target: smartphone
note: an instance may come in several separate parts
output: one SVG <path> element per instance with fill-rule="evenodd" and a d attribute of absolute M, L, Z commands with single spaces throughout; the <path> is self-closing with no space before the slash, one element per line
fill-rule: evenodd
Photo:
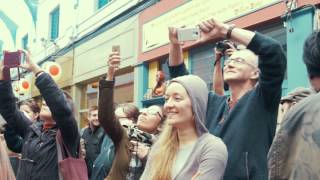
<path fill-rule="evenodd" d="M 112 47 L 112 52 L 118 52 L 120 55 L 120 46 L 119 45 L 115 45 L 113 46 Z"/>
<path fill-rule="evenodd" d="M 184 28 L 178 28 L 177 31 L 178 40 L 181 41 L 195 41 L 199 39 L 200 37 L 200 31 L 199 27 L 188 27 Z"/>
<path fill-rule="evenodd" d="M 24 60 L 25 59 L 23 51 L 19 50 L 14 52 L 4 51 L 4 66 L 11 68 L 19 67 L 19 66 Z"/>

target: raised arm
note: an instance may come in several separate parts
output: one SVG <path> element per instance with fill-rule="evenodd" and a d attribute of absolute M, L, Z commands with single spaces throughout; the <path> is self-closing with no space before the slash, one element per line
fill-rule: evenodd
<path fill-rule="evenodd" d="M 105 130 L 105 131 L 112 140 L 116 148 L 119 143 L 123 137 L 124 133 L 124 129 L 116 118 L 115 116 L 114 97 L 114 76 L 115 70 L 119 68 L 120 58 L 119 54 L 117 53 L 111 53 L 109 57 L 108 64 L 108 71 L 106 79 L 104 79 L 100 80 L 99 91 L 99 120 L 101 124 L 101 125 Z"/>
<path fill-rule="evenodd" d="M 261 89 L 261 97 L 263 97 L 267 107 L 279 103 L 278 99 L 280 98 L 281 94 L 281 85 L 284 77 L 286 64 L 286 58 L 281 46 L 278 42 L 270 38 L 259 33 L 235 27 L 218 21 L 214 19 L 210 19 L 199 24 L 201 31 L 201 38 L 199 42 L 204 42 L 214 40 L 223 39 L 227 38 L 234 42 L 242 44 L 259 56 L 259 68 L 261 72 L 259 82 L 258 89 Z"/>
<path fill-rule="evenodd" d="M 36 77 L 36 81 L 35 83 L 44 99 L 50 110 L 51 111 L 53 120 L 55 120 L 57 127 L 60 129 L 62 137 L 65 143 L 66 144 L 71 145 L 69 150 L 73 153 L 76 152 L 80 141 L 79 138 L 79 134 L 76 120 L 74 116 L 73 104 L 70 96 L 68 100 L 66 96 L 63 92 L 57 85 L 54 81 L 49 74 L 45 73 L 37 64 L 33 63 L 30 57 L 30 53 L 26 53 L 26 63 L 21 67 L 26 69 L 28 71 L 34 73 Z"/>
<path fill-rule="evenodd" d="M 282 83 L 284 78 L 286 66 L 286 57 L 283 50 L 281 46 L 278 42 L 271 38 L 266 36 L 259 33 L 256 33 L 254 37 L 250 43 L 247 47 L 249 49 L 259 56 L 259 64 L 260 74 L 258 88 L 260 92 L 260 97 L 264 99 L 266 109 L 267 108 L 277 108 L 281 97 L 281 93 Z"/>
<path fill-rule="evenodd" d="M 12 82 L 3 80 L 3 60 L 0 64 L 0 112 L 3 117 L 11 128 L 13 128 L 20 136 L 24 137 L 28 131 L 29 126 L 33 123 L 20 111 L 19 111 L 16 103 L 16 99 L 14 96 L 12 89 L 11 83 Z"/>
<path fill-rule="evenodd" d="M 169 43 L 170 48 L 169 57 L 169 62 L 168 62 L 170 77 L 173 78 L 189 74 L 189 73 L 186 68 L 184 63 L 183 62 L 182 44 L 182 43 L 178 41 L 177 34 L 177 29 L 173 27 L 169 27 L 169 33 L 170 45 Z"/>
<path fill-rule="evenodd" d="M 213 91 L 218 95 L 224 95 L 224 85 L 223 74 L 221 62 L 222 56 L 223 55 L 222 52 L 221 52 L 216 49 L 215 50 L 215 60 L 214 65 L 213 80 L 212 91 Z"/>
<path fill-rule="evenodd" d="M 74 116 L 72 100 L 67 98 L 63 92 L 56 84 L 49 74 L 43 73 L 37 77 L 36 81 L 36 85 L 44 99 L 50 110 L 53 118 L 56 122 L 57 126 L 60 130 L 63 139 L 66 144 L 71 144 L 78 145 L 79 140 L 80 136 L 79 134 L 76 120 Z"/>

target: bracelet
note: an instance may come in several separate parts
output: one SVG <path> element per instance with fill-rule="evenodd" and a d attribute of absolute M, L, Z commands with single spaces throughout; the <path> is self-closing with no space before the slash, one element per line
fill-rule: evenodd
<path fill-rule="evenodd" d="M 229 25 L 228 30 L 226 35 L 226 39 L 230 39 L 231 37 L 232 32 L 235 27 L 234 25 Z"/>
<path fill-rule="evenodd" d="M 36 71 L 35 76 L 36 78 L 41 74 L 45 72 L 42 70 L 41 70 L 37 72 Z"/>

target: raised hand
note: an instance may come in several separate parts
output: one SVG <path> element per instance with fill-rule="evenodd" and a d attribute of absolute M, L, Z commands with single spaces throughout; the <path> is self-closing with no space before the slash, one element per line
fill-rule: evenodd
<path fill-rule="evenodd" d="M 26 63 L 20 65 L 21 68 L 25 69 L 30 72 L 32 72 L 36 74 L 38 72 L 42 70 L 39 65 L 38 65 L 31 60 L 31 55 L 30 51 L 28 51 L 22 50 L 26 57 Z"/>
<path fill-rule="evenodd" d="M 148 154 L 150 150 L 150 147 L 147 146 L 142 143 L 135 141 L 131 140 L 133 141 L 130 141 L 133 147 L 131 150 L 133 154 L 136 154 L 140 160 L 144 159 Z"/>
<path fill-rule="evenodd" d="M 208 19 L 210 20 L 203 21 L 198 25 L 200 29 L 201 34 L 199 35 L 201 36 L 198 42 L 205 42 L 214 39 L 220 39 L 225 37 L 228 30 L 228 25 L 218 21 L 218 20 L 211 18 L 213 19 Z"/>
<path fill-rule="evenodd" d="M 177 32 L 177 28 L 173 27 L 170 27 L 168 28 L 169 32 L 169 37 L 170 43 L 178 45 L 182 45 L 184 44 L 183 42 L 179 42 Z"/>
<path fill-rule="evenodd" d="M 109 56 L 108 62 L 108 66 L 107 79 L 105 80 L 111 81 L 113 80 L 115 72 L 119 69 L 120 65 L 121 58 L 118 52 L 112 52 Z"/>

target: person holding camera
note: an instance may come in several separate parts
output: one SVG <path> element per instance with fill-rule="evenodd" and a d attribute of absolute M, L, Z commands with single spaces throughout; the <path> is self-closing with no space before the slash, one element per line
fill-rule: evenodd
<path fill-rule="evenodd" d="M 127 179 L 132 180 L 139 179 L 143 171 L 145 164 L 144 160 L 145 160 L 150 147 L 145 145 L 153 143 L 151 133 L 158 132 L 149 126 L 151 121 L 160 122 L 160 116 L 163 116 L 162 111 L 160 113 L 160 108 L 148 111 L 142 118 L 141 113 L 139 116 L 137 125 L 135 125 L 139 112 L 137 108 L 129 108 L 128 105 L 120 105 L 115 111 L 113 94 L 114 88 L 114 75 L 120 64 L 120 57 L 119 52 L 112 52 L 109 56 L 107 78 L 100 80 L 99 91 L 99 120 L 101 125 L 105 130 L 105 131 L 113 142 L 115 149 L 115 155 L 111 169 L 106 179 L 111 180 Z M 158 126 L 152 126 L 156 128 Z M 147 131 L 148 128 L 151 131 Z"/>
<path fill-rule="evenodd" d="M 10 126 L 19 134 L 23 137 L 24 144 L 22 150 L 22 156 L 17 176 L 17 180 L 38 180 L 42 179 L 49 180 L 58 180 L 59 176 L 57 146 L 56 137 L 57 131 L 60 131 L 61 137 L 65 145 L 68 149 L 72 157 L 78 157 L 78 152 L 80 139 L 76 120 L 74 116 L 74 108 L 71 96 L 59 89 L 54 80 L 37 65 L 31 61 L 29 53 L 26 57 L 26 63 L 22 67 L 28 71 L 34 73 L 36 77 L 36 81 L 35 83 L 44 99 L 40 111 L 40 118 L 44 123 L 40 126 L 35 126 L 22 112 L 18 110 L 10 81 L 4 80 L 3 71 L 4 68 L 2 62 L 0 66 L 0 113 Z"/>
<path fill-rule="evenodd" d="M 272 39 L 259 33 L 246 30 L 229 25 L 212 18 L 212 19 L 201 22 L 199 25 L 201 32 L 201 36 L 198 42 L 201 43 L 216 40 L 227 39 L 247 46 L 247 48 L 234 52 L 224 63 L 223 73 L 224 81 L 228 84 L 230 92 L 230 96 L 220 96 L 212 92 L 209 93 L 208 106 L 207 111 L 206 126 L 212 134 L 222 138 L 227 147 L 229 154 L 228 161 L 224 177 L 225 180 L 244 179 L 255 179 L 264 180 L 268 179 L 267 155 L 276 131 L 277 113 L 281 95 L 281 88 L 285 73 L 286 63 L 286 58 L 281 46 L 279 43 Z M 182 59 L 182 49 L 180 43 L 177 38 L 177 30 L 170 27 L 169 32 L 170 43 L 169 68 L 170 74 L 172 78 L 188 74 Z"/>
<path fill-rule="evenodd" d="M 215 53 L 215 60 L 214 65 L 213 80 L 212 91 L 213 91 L 218 95 L 219 95 L 223 96 L 224 94 L 225 85 L 226 85 L 223 79 L 223 74 L 222 63 L 223 59 L 224 61 L 233 54 L 233 52 L 237 51 L 236 44 L 228 40 L 224 40 L 217 43 L 214 51 Z"/>

